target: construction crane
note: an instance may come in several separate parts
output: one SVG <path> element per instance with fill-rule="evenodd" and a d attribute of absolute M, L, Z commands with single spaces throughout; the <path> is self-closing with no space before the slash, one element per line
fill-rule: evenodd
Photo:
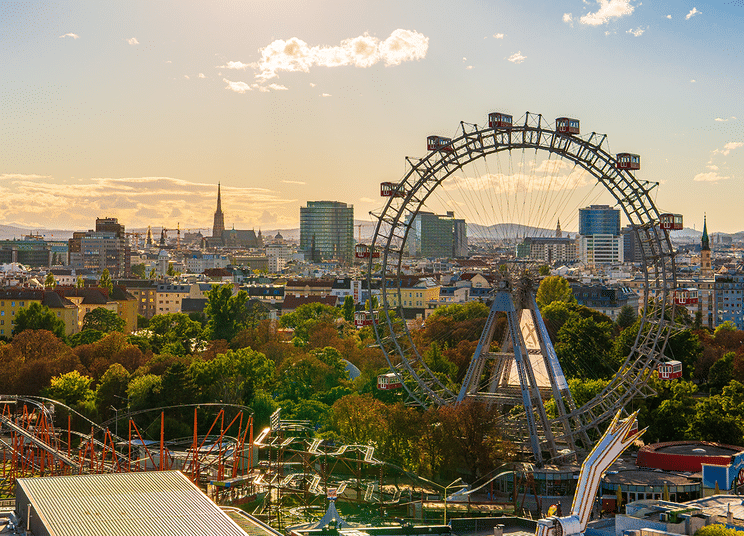
<path fill-rule="evenodd" d="M 176 230 L 177 234 L 177 246 L 176 250 L 181 252 L 181 231 L 201 231 L 203 228 L 180 228 L 180 222 L 178 222 L 176 229 L 170 229 L 163 227 L 161 237 L 161 241 L 167 240 L 167 232 Z"/>

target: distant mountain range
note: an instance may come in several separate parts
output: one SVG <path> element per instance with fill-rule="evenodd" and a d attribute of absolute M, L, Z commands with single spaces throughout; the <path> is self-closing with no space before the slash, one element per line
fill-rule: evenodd
<path fill-rule="evenodd" d="M 547 229 L 516 224 L 496 224 L 488 226 L 470 223 L 468 227 L 468 236 L 474 239 L 496 240 L 503 239 L 515 239 L 527 236 L 555 236 L 555 229 Z M 40 235 L 46 240 L 67 240 L 72 237 L 73 231 L 57 229 L 31 229 L 19 226 L 5 225 L 0 225 L 0 240 L 21 239 L 27 235 Z M 361 241 L 369 241 L 374 235 L 376 223 L 368 221 L 354 220 L 354 239 L 361 237 Z M 280 229 L 261 229 L 264 239 L 273 238 L 279 231 L 285 239 L 295 241 L 299 240 L 301 230 L 297 227 Z M 687 228 L 671 233 L 672 239 L 686 241 L 700 239 L 702 232 L 694 229 Z M 731 236 L 734 241 L 744 241 L 744 230 L 734 233 L 725 233 L 713 232 L 709 233 L 712 243 L 716 242 L 719 236 Z M 155 239 L 159 238 L 161 227 L 153 227 L 152 232 Z M 568 234 L 574 237 L 578 234 L 574 231 L 564 231 L 564 237 Z M 129 229 L 136 232 L 146 233 L 147 228 Z M 175 238 L 175 230 L 168 230 L 169 238 Z M 204 229 L 205 234 L 210 229 Z"/>

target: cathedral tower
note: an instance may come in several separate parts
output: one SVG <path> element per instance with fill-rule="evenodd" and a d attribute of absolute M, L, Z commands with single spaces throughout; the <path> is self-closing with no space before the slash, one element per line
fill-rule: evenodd
<path fill-rule="evenodd" d="M 221 204 L 221 192 L 220 183 L 218 183 L 218 189 L 217 206 L 216 210 L 214 214 L 214 218 L 212 232 L 212 238 L 222 238 L 222 234 L 224 230 L 224 215 L 222 211 Z"/>

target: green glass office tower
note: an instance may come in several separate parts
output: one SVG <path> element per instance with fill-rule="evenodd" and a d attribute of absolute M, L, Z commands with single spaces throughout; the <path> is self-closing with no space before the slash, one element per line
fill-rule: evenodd
<path fill-rule="evenodd" d="M 307 201 L 307 207 L 300 207 L 300 249 L 306 254 L 306 259 L 316 262 L 331 260 L 335 260 L 347 263 L 352 262 L 354 243 L 353 232 L 354 226 L 353 205 L 332 201 Z"/>

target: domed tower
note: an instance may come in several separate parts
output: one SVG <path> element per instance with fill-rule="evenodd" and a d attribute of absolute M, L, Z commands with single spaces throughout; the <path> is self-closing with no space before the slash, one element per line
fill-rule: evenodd
<path fill-rule="evenodd" d="M 707 216 L 704 214 L 704 226 L 701 241 L 701 276 L 704 278 L 712 278 L 713 274 L 711 258 L 711 253 L 707 228 Z"/>

